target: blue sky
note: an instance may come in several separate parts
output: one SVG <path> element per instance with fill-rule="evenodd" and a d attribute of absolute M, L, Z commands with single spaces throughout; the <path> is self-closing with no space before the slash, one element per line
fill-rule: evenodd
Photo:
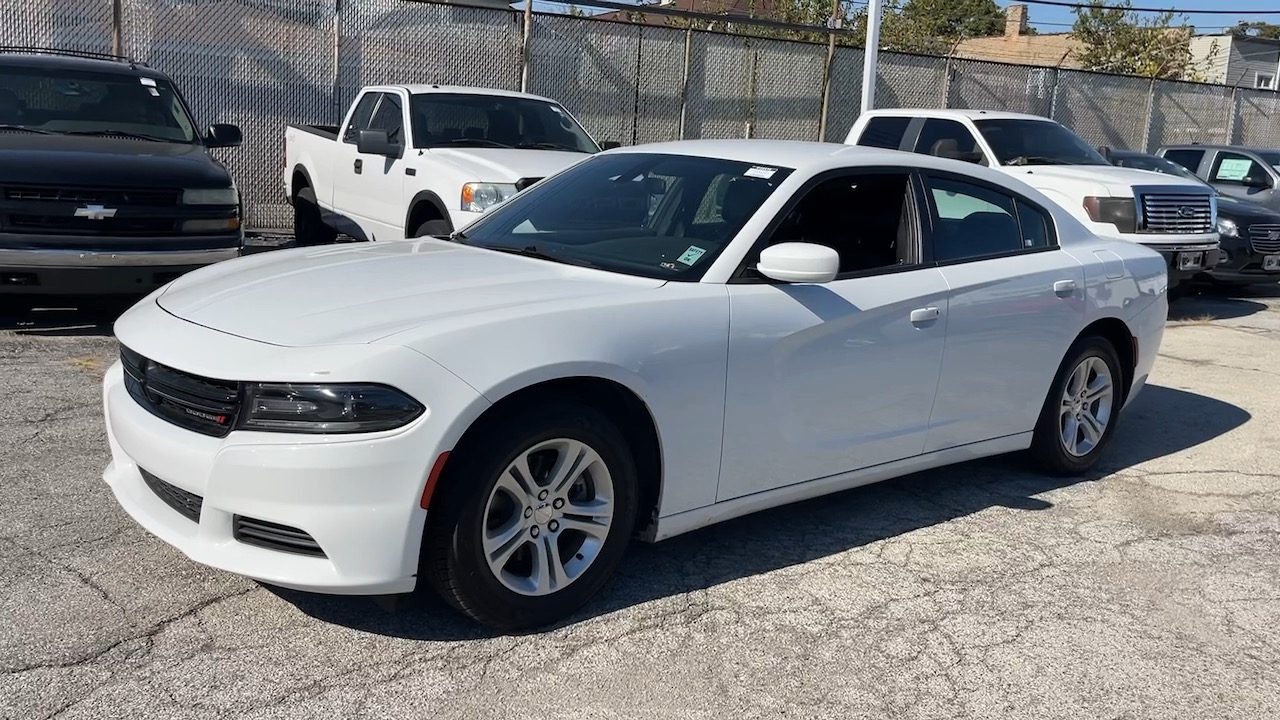
<path fill-rule="evenodd" d="M 1213 10 L 1222 8 L 1253 11 L 1280 10 L 1280 4 L 1275 0 L 1135 0 L 1130 4 L 1140 7 L 1173 7 L 1179 9 Z M 1075 19 L 1072 11 L 1068 8 L 1030 4 L 1029 8 L 1030 20 L 1041 32 L 1066 32 Z M 1223 15 L 1189 15 L 1190 21 L 1201 32 L 1216 32 L 1242 19 L 1265 20 L 1280 24 L 1280 15 L 1266 15 L 1242 16 L 1236 13 Z M 1006 6 L 1018 0 L 996 0 L 1002 6 Z"/>

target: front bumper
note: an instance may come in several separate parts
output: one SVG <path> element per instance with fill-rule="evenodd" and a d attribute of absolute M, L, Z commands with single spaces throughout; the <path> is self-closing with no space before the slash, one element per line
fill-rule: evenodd
<path fill-rule="evenodd" d="M 406 349 L 385 346 L 364 351 L 367 362 L 352 362 L 362 351 L 351 346 L 334 353 L 325 367 L 335 382 L 350 381 L 345 375 L 362 366 L 381 379 L 388 365 L 424 379 L 415 387 L 412 379 L 399 384 L 407 393 L 432 399 L 427 413 L 404 428 L 383 433 L 346 436 L 317 436 L 237 431 L 219 439 L 184 429 L 152 414 L 128 393 L 119 361 L 108 370 L 102 383 L 104 414 L 111 459 L 103 474 L 121 507 L 147 531 L 200 563 L 285 588 L 336 594 L 373 595 L 409 592 L 415 588 L 418 556 L 426 513 L 420 502 L 429 470 L 438 454 L 452 445 L 450 418 L 461 416 L 479 395 L 424 357 Z M 255 367 L 272 381 L 291 364 L 296 377 L 309 377 L 302 369 L 316 367 L 322 349 L 282 348 L 247 341 L 177 320 L 158 310 L 146 309 L 125 314 L 117 328 L 124 344 L 166 364 L 209 376 L 214 367 L 192 367 L 198 353 L 215 365 Z M 246 542 L 235 530 L 237 517 L 302 531 L 318 545 L 321 555 L 308 555 Z M 179 512 L 142 476 L 144 471 L 199 501 L 194 519 Z"/>
<path fill-rule="evenodd" d="M 240 256 L 244 249 L 238 241 L 234 246 L 189 250 L 108 250 L 0 248 L 0 294 L 88 295 L 93 294 L 145 294 L 192 270 Z"/>
<path fill-rule="evenodd" d="M 1233 284 L 1268 284 L 1280 281 L 1280 253 L 1262 253 L 1254 251 L 1250 243 L 1236 238 L 1222 241 L 1222 253 L 1224 257 L 1215 267 L 1204 273 L 1205 277 L 1214 281 Z"/>
<path fill-rule="evenodd" d="M 1212 242 L 1193 242 L 1173 244 L 1140 243 L 1159 253 L 1165 261 L 1168 274 L 1169 288 L 1173 288 L 1196 276 L 1211 270 L 1219 264 L 1221 256 L 1218 241 Z"/>

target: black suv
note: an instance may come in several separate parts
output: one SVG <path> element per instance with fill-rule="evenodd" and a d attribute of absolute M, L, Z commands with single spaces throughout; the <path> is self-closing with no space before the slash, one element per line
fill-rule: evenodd
<path fill-rule="evenodd" d="M 1257 204 L 1237 199 L 1224 194 L 1215 188 L 1218 200 L 1218 230 L 1220 238 L 1220 262 L 1203 276 L 1219 284 L 1240 286 L 1254 284 L 1275 283 L 1280 280 L 1280 213 Z M 1188 169 L 1166 158 L 1134 151 L 1104 150 L 1104 154 L 1116 165 L 1180 176 L 1204 182 Z"/>
<path fill-rule="evenodd" d="M 214 125 L 201 134 L 186 101 L 166 74 L 115 56 L 31 48 L 0 48 L 0 294 L 86 295 L 146 293 L 191 270 L 243 253 L 242 199 L 227 169 L 207 153 L 210 148 L 239 146 L 242 132 L 233 125 Z"/>

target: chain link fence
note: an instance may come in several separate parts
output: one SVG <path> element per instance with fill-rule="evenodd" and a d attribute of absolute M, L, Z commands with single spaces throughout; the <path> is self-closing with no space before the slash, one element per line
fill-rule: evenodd
<path fill-rule="evenodd" d="M 282 186 L 284 126 L 289 123 L 337 124 L 360 87 L 368 84 L 421 82 L 521 89 L 560 100 L 596 138 L 630 144 L 689 138 L 749 137 L 842 142 L 859 113 L 864 52 L 856 47 L 755 37 L 749 24 L 736 23 L 737 34 L 534 12 L 527 35 L 522 11 L 400 0 L 122 0 L 116 17 L 112 0 L 0 0 L 0 44 L 110 52 L 117 34 L 122 52 L 171 74 L 203 123 L 232 122 L 244 128 L 245 142 L 241 148 L 215 151 L 232 171 L 244 193 L 250 228 L 285 228 L 292 223 Z M 1058 120 L 1093 144 L 1138 149 L 1195 141 L 1280 147 L 1280 102 L 1274 92 L 1116 76 L 1062 69 L 881 52 L 878 69 L 876 107 L 985 108 L 1038 114 Z"/>

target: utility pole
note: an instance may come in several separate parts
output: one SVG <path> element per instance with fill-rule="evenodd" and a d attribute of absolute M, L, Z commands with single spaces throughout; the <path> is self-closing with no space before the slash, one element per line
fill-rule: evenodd
<path fill-rule="evenodd" d="M 869 0 L 868 4 L 866 41 L 864 51 L 864 68 L 862 86 L 862 113 L 868 112 L 874 108 L 878 60 L 878 51 L 882 13 L 882 0 Z"/>

